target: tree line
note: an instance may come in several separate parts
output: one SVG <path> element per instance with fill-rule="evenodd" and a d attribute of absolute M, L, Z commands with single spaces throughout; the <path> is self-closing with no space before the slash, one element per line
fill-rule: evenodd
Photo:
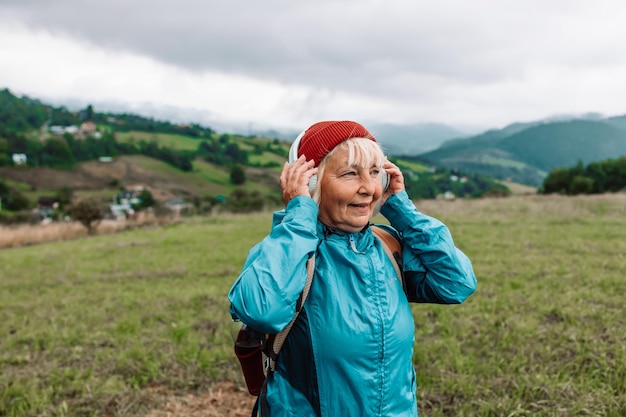
<path fill-rule="evenodd" d="M 552 170 L 544 180 L 541 192 L 545 194 L 554 193 L 559 193 L 568 195 L 587 194 L 598 194 L 608 192 L 618 192 L 626 189 L 626 155 L 617 159 L 612 159 L 589 163 L 586 167 L 580 160 L 576 166 L 569 168 L 559 168 Z"/>
<path fill-rule="evenodd" d="M 487 176 L 479 174 L 471 174 L 465 175 L 461 172 L 457 170 L 450 170 L 442 168 L 437 168 L 434 173 L 425 173 L 417 175 L 405 175 L 405 184 L 407 192 L 412 196 L 416 196 L 416 198 L 433 199 L 442 196 L 465 198 L 475 198 L 489 196 L 505 196 L 510 194 L 510 190 L 504 185 L 496 182 L 491 178 Z"/>
<path fill-rule="evenodd" d="M 10 155 L 17 153 L 26 155 L 29 167 L 45 166 L 59 168 L 71 168 L 75 163 L 97 159 L 101 157 L 140 154 L 161 160 L 183 171 L 193 170 L 192 160 L 199 156 L 208 161 L 220 165 L 247 164 L 247 153 L 241 150 L 237 144 L 230 141 L 230 135 L 222 135 L 217 138 L 213 129 L 198 124 L 180 125 L 131 114 L 96 113 L 91 105 L 79 112 L 71 112 L 63 107 L 53 107 L 27 97 L 17 98 L 8 89 L 0 90 L 0 166 L 14 165 Z M 123 143 L 116 140 L 115 132 L 139 131 L 178 134 L 200 140 L 196 151 L 183 151 L 162 146 L 153 141 L 140 140 L 136 143 Z M 87 121 L 92 122 L 99 126 L 106 126 L 99 132 L 99 137 L 88 136 L 80 139 L 74 134 L 68 133 L 50 136 L 42 141 L 37 136 L 48 136 L 47 129 L 51 126 L 78 126 Z"/>

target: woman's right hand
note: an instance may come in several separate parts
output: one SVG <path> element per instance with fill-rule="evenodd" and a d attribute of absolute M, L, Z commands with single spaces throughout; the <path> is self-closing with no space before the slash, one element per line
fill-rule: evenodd
<path fill-rule="evenodd" d="M 399 167 L 387 160 L 386 160 L 383 166 L 386 172 L 389 176 L 389 183 L 387 189 L 384 191 L 381 202 L 381 205 L 385 203 L 388 198 L 392 195 L 400 192 L 405 190 L 405 185 L 404 178 L 402 172 Z"/>
<path fill-rule="evenodd" d="M 293 163 L 286 162 L 282 170 L 280 177 L 280 184 L 282 191 L 284 203 L 286 204 L 293 198 L 297 196 L 310 196 L 309 185 L 309 181 L 312 176 L 317 174 L 318 168 L 314 166 L 314 160 L 306 161 L 305 155 L 302 155 Z"/>

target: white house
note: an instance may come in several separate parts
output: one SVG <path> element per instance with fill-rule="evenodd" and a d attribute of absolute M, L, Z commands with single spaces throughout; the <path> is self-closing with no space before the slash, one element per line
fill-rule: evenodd
<path fill-rule="evenodd" d="M 26 165 L 27 161 L 27 155 L 22 153 L 16 153 L 12 154 L 12 159 L 15 165 Z"/>

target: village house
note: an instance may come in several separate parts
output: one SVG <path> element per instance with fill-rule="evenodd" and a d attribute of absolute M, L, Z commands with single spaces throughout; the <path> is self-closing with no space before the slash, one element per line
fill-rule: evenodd
<path fill-rule="evenodd" d="M 97 128 L 95 123 L 91 121 L 86 121 L 81 124 L 79 131 L 81 136 L 86 138 L 87 137 L 95 137 L 97 132 Z"/>
<path fill-rule="evenodd" d="M 66 133 L 73 135 L 77 134 L 79 132 L 79 128 L 75 125 L 65 126 L 54 125 L 49 127 L 50 134 L 51 133 L 55 135 L 62 135 Z"/>
<path fill-rule="evenodd" d="M 49 131 L 54 135 L 63 135 L 67 133 L 73 135 L 77 139 L 84 139 L 88 137 L 101 138 L 100 132 L 97 131 L 97 126 L 94 122 L 90 121 L 86 121 L 81 124 L 80 127 L 74 125 L 68 126 L 64 126 L 54 125 L 49 127 Z"/>
<path fill-rule="evenodd" d="M 125 220 L 130 217 L 134 215 L 135 211 L 130 204 L 125 203 L 123 204 L 110 204 L 109 208 L 112 218 L 119 221 Z"/>
<path fill-rule="evenodd" d="M 12 159 L 15 165 L 26 165 L 27 163 L 27 155 L 23 153 L 16 153 L 12 154 Z"/>
<path fill-rule="evenodd" d="M 41 196 L 37 201 L 36 210 L 41 219 L 51 218 L 53 214 L 59 207 L 59 202 L 55 197 Z"/>
<path fill-rule="evenodd" d="M 132 190 L 122 190 L 116 195 L 115 200 L 116 203 L 122 205 L 126 205 L 130 206 L 139 204 L 142 202 L 139 198 L 139 192 Z"/>

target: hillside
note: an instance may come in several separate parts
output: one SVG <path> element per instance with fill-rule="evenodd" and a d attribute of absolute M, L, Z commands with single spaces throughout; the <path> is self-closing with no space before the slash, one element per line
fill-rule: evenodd
<path fill-rule="evenodd" d="M 626 116 L 601 120 L 591 120 L 581 119 L 565 121 L 551 121 L 512 125 L 500 130 L 489 131 L 469 138 L 449 141 L 435 150 L 419 155 L 420 159 L 439 166 L 484 174 L 503 180 L 508 180 L 532 186 L 539 186 L 550 171 L 556 168 L 573 166 L 580 162 L 587 163 L 615 158 L 626 155 Z"/>
<path fill-rule="evenodd" d="M 77 164 L 74 169 L 68 170 L 46 167 L 21 168 L 7 167 L 0 167 L 0 178 L 29 191 L 32 195 L 53 194 L 57 190 L 67 187 L 75 191 L 77 196 L 113 196 L 122 185 L 129 187 L 138 185 L 147 187 L 153 194 L 155 199 L 161 201 L 176 197 L 190 198 L 204 196 L 230 195 L 235 189 L 257 190 L 267 194 L 279 195 L 278 182 L 279 171 L 265 168 L 247 167 L 245 171 L 248 179 L 247 184 L 237 187 L 230 183 L 229 169 L 197 159 L 194 163 L 194 171 L 184 172 L 170 166 L 164 162 L 140 155 L 118 156 L 111 162 L 88 161 Z"/>
<path fill-rule="evenodd" d="M 0 91 L 0 197 L 5 199 L 4 210 L 16 211 L 32 207 L 41 196 L 56 196 L 62 188 L 78 197 L 89 196 L 108 201 L 121 189 L 146 187 L 156 201 L 172 198 L 182 198 L 193 202 L 198 209 L 202 202 L 233 201 L 247 197 L 272 203 L 280 199 L 278 177 L 288 153 L 291 142 L 269 137 L 246 136 L 234 134 L 219 134 L 209 127 L 194 124 L 178 125 L 130 114 L 99 113 L 91 106 L 79 111 L 57 108 L 27 97 L 17 97 L 6 89 Z M 413 198 L 434 198 L 442 194 L 477 197 L 493 191 L 507 194 L 507 188 L 493 179 L 430 167 L 417 161 L 397 157 L 393 160 L 401 166 L 405 174 L 407 190 Z M 441 137 L 457 133 L 444 126 L 407 126 L 406 135 L 418 128 L 433 135 L 436 130 Z M 398 131 L 397 127 L 386 126 L 386 132 Z"/>

